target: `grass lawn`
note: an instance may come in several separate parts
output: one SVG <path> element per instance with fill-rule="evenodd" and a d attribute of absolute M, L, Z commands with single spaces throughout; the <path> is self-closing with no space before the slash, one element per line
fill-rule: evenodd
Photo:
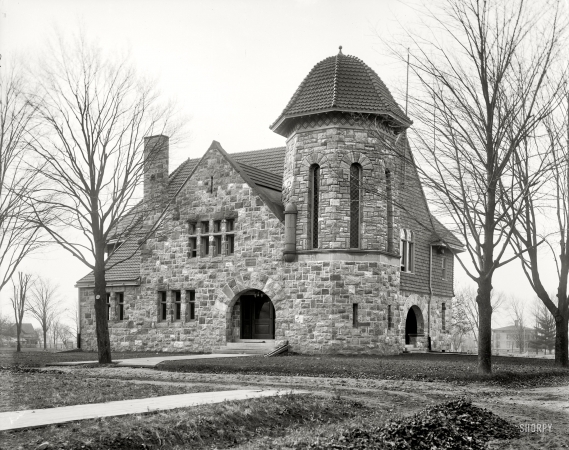
<path fill-rule="evenodd" d="M 546 383 L 569 383 L 569 370 L 556 368 L 552 360 L 526 358 L 492 357 L 493 371 L 492 376 L 478 375 L 477 370 L 477 356 L 437 353 L 417 353 L 392 356 L 364 356 L 290 355 L 271 358 L 257 357 L 240 358 L 166 361 L 157 366 L 157 370 L 188 372 L 227 373 L 321 377 L 335 377 L 359 379 L 398 379 L 424 381 L 442 381 L 460 383 L 480 382 L 504 385 L 540 386 Z"/>
<path fill-rule="evenodd" d="M 0 432 L 0 449 L 4 450 L 21 448 L 33 449 L 39 444 L 46 441 L 50 443 L 49 449 L 124 449 L 159 448 L 163 449 L 214 448 L 232 447 L 258 437 L 274 438 L 285 435 L 292 429 L 305 425 L 310 430 L 319 425 L 342 421 L 360 414 L 366 415 L 370 411 L 361 404 L 338 398 L 323 398 L 310 395 L 300 396 L 285 395 L 281 397 L 263 398 L 186 408 L 152 414 L 124 416 L 77 422 L 19 431 Z M 308 440 L 313 436 L 311 432 L 304 432 Z"/>
<path fill-rule="evenodd" d="M 0 370 L 0 384 L 2 388 L 2 401 L 0 405 L 0 411 L 15 411 L 31 409 L 50 408 L 82 404 L 97 403 L 190 393 L 217 391 L 224 390 L 224 386 L 203 384 L 182 384 L 178 385 L 145 383 L 99 378 L 83 378 L 72 373 L 41 372 L 37 371 L 11 370 Z"/>
<path fill-rule="evenodd" d="M 56 353 L 43 351 L 39 349 L 35 350 L 31 350 L 27 349 L 19 353 L 12 348 L 0 348 L 0 367 L 24 366 L 25 367 L 43 367 L 49 363 L 77 361 L 98 361 L 98 354 L 94 352 L 73 351 Z M 133 352 L 113 352 L 112 357 L 113 361 L 130 358 L 140 358 L 170 355 L 179 356 L 181 353 Z"/>

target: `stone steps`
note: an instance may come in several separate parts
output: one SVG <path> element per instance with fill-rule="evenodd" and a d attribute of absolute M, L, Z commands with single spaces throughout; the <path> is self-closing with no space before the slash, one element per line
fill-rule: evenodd
<path fill-rule="evenodd" d="M 270 339 L 262 340 L 243 340 L 241 339 L 236 342 L 228 342 L 225 346 L 216 348 L 211 352 L 214 354 L 256 354 L 263 355 L 275 350 L 275 340 Z"/>
<path fill-rule="evenodd" d="M 419 347 L 415 347 L 412 345 L 405 345 L 405 349 L 404 352 L 407 353 L 427 353 L 427 348 Z"/>

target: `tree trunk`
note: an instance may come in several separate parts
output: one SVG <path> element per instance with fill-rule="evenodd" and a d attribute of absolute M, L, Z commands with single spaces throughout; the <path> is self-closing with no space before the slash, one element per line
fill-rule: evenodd
<path fill-rule="evenodd" d="M 479 283 L 477 297 L 477 301 L 479 312 L 479 328 L 478 332 L 479 336 L 478 343 L 478 372 L 484 374 L 490 374 L 492 370 L 491 367 L 491 318 L 492 314 L 491 297 L 492 285 L 491 280 L 483 279 Z"/>
<path fill-rule="evenodd" d="M 95 281 L 95 305 L 96 327 L 96 333 L 98 349 L 99 363 L 103 363 L 107 364 L 112 362 L 111 355 L 110 337 L 108 328 L 106 294 L 106 286 L 104 260 L 104 248 L 101 248 L 101 256 L 97 255 L 96 260 L 94 273 Z M 99 253 L 99 248 L 96 252 Z"/>
<path fill-rule="evenodd" d="M 45 351 L 47 348 L 47 329 L 44 328 L 43 331 L 43 345 Z"/>
<path fill-rule="evenodd" d="M 17 324 L 16 326 L 17 336 L 17 352 L 21 352 L 20 333 L 21 335 L 21 324 Z"/>
<path fill-rule="evenodd" d="M 569 350 L 568 347 L 569 343 L 568 328 L 568 322 L 567 317 L 563 317 L 563 316 L 559 311 L 556 317 L 555 316 L 556 322 L 555 355 L 555 366 L 567 367 L 569 366 L 568 357 Z"/>

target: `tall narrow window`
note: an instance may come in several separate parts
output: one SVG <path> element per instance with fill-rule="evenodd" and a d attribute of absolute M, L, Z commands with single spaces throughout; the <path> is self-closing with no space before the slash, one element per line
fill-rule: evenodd
<path fill-rule="evenodd" d="M 445 331 L 446 329 L 446 305 L 443 301 L 442 306 L 442 317 L 441 315 L 442 321 L 442 330 Z"/>
<path fill-rule="evenodd" d="M 196 258 L 197 254 L 197 223 L 195 222 L 189 222 L 188 225 L 189 242 L 189 246 L 188 257 L 191 258 Z"/>
<path fill-rule="evenodd" d="M 174 303 L 175 308 L 174 309 L 174 315 L 175 320 L 181 320 L 181 291 L 177 290 L 179 291 L 173 291 Z"/>
<path fill-rule="evenodd" d="M 391 305 L 388 305 L 388 329 L 392 329 L 393 327 L 393 319 Z"/>
<path fill-rule="evenodd" d="M 161 321 L 163 321 L 167 320 L 167 293 L 164 291 L 160 291 L 159 294 L 159 316 Z"/>
<path fill-rule="evenodd" d="M 226 239 L 225 243 L 226 247 L 225 254 L 228 255 L 234 255 L 235 237 L 235 233 L 234 235 L 235 227 L 235 223 L 234 219 L 226 219 Z"/>
<path fill-rule="evenodd" d="M 414 272 L 414 233 L 410 230 L 401 229 L 400 235 L 401 272 Z"/>
<path fill-rule="evenodd" d="M 358 327 L 358 305 L 359 304 L 355 303 L 353 305 L 353 328 Z"/>
<path fill-rule="evenodd" d="M 361 167 L 358 163 L 351 164 L 350 173 L 350 248 L 359 248 L 360 244 L 360 195 L 361 173 Z"/>
<path fill-rule="evenodd" d="M 107 313 L 107 320 L 110 320 L 111 302 L 110 304 L 110 293 L 106 293 L 106 297 Z"/>
<path fill-rule="evenodd" d="M 446 257 L 443 257 L 441 260 L 441 278 L 444 280 L 446 280 L 447 276 L 447 261 Z"/>
<path fill-rule="evenodd" d="M 311 165 L 310 176 L 310 187 L 309 191 L 310 199 L 310 231 L 311 235 L 310 238 L 311 246 L 314 250 L 319 246 L 318 242 L 319 238 L 318 232 L 319 216 L 319 206 L 320 184 L 320 168 L 317 164 Z"/>
<path fill-rule="evenodd" d="M 214 179 L 212 175 L 210 178 L 210 193 L 213 194 L 213 181 Z"/>
<path fill-rule="evenodd" d="M 186 313 L 186 320 L 194 320 L 195 318 L 195 290 L 187 290 L 186 293 L 187 308 Z"/>
<path fill-rule="evenodd" d="M 200 252 L 200 256 L 204 257 L 205 256 L 209 255 L 209 236 L 207 235 L 209 232 L 209 221 L 205 221 L 201 222 L 201 231 L 200 248 L 201 246 Z"/>
<path fill-rule="evenodd" d="M 392 178 L 391 173 L 387 168 L 385 171 L 386 184 L 386 188 L 387 228 L 387 252 L 393 252 L 393 203 L 392 182 Z"/>
<path fill-rule="evenodd" d="M 124 320 L 124 293 L 121 292 L 116 294 L 118 298 L 118 304 L 119 312 L 118 310 L 119 319 L 120 321 Z"/>

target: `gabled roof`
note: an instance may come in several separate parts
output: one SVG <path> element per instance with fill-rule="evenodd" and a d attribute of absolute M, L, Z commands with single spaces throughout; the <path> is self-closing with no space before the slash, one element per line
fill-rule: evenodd
<path fill-rule="evenodd" d="M 400 108 L 387 87 L 375 72 L 361 60 L 356 57 L 342 54 L 340 47 L 340 52 L 336 55 L 327 58 L 315 65 L 300 85 L 279 117 L 270 127 L 275 132 L 286 136 L 286 129 L 285 122 L 291 118 L 326 112 L 337 111 L 375 114 L 386 118 L 401 128 L 406 128 L 413 123 Z"/>
<path fill-rule="evenodd" d="M 431 213 L 431 218 L 435 229 L 432 234 L 431 239 L 432 243 L 440 242 L 447 245 L 451 247 L 456 251 L 460 252 L 464 251 L 464 244 L 449 230 L 433 215 Z"/>
<path fill-rule="evenodd" d="M 25 335 L 37 336 L 38 334 L 31 323 L 22 323 L 21 326 L 21 334 L 22 338 Z M 17 328 L 16 324 L 12 324 L 10 328 L 10 331 L 15 335 L 17 331 L 16 332 Z"/>
<path fill-rule="evenodd" d="M 111 267 L 106 270 L 105 276 L 107 285 L 126 284 L 132 284 L 138 282 L 140 270 L 140 253 L 138 239 L 139 235 L 131 235 L 128 240 L 121 245 L 111 256 L 106 265 Z M 93 286 L 95 282 L 93 272 L 91 272 L 77 282 L 75 286 L 80 287 Z"/>

